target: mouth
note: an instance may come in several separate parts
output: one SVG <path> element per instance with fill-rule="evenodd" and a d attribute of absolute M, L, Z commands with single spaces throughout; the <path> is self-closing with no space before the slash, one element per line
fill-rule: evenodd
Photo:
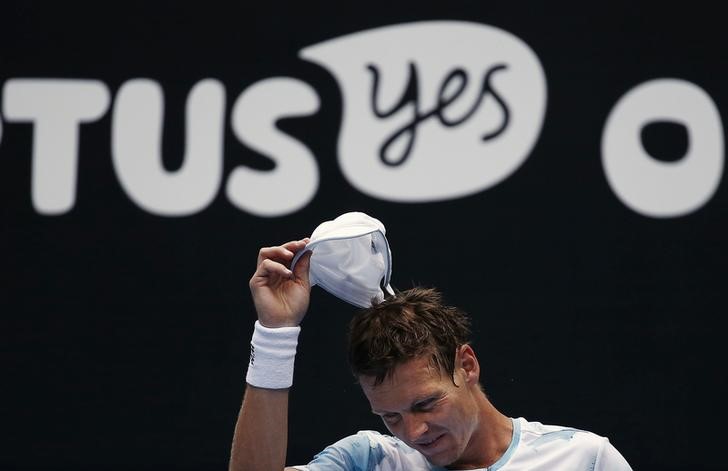
<path fill-rule="evenodd" d="M 423 452 L 427 452 L 432 450 L 436 448 L 441 441 L 445 434 L 442 434 L 428 440 L 421 440 L 415 443 L 418 449 L 419 449 Z"/>

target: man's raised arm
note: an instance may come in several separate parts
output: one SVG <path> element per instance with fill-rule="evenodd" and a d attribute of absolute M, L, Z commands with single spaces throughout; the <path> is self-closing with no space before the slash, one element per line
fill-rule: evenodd
<path fill-rule="evenodd" d="M 289 268 L 295 253 L 305 247 L 307 239 L 261 249 L 258 256 L 256 270 L 249 283 L 252 296 L 258 317 L 251 345 L 251 357 L 246 380 L 247 384 L 242 405 L 235 428 L 229 465 L 229 471 L 280 471 L 284 469 L 286 456 L 288 428 L 288 395 L 292 380 L 294 359 L 300 323 L 306 314 L 310 297 L 310 284 L 308 275 L 310 252 L 302 256 L 292 272 Z"/>

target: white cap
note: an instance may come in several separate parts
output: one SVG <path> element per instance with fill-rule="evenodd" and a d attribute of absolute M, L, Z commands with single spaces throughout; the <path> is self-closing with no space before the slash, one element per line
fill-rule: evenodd
<path fill-rule="evenodd" d="M 366 308 L 384 299 L 385 293 L 395 294 L 390 285 L 392 265 L 392 255 L 385 234 L 385 227 L 379 220 L 361 212 L 348 212 L 332 220 L 323 222 L 314 230 L 306 247 L 296 254 L 291 265 L 291 270 L 303 254 L 309 250 L 313 252 L 310 260 L 309 277 L 312 286 L 318 285 L 340 299 L 361 308 Z"/>

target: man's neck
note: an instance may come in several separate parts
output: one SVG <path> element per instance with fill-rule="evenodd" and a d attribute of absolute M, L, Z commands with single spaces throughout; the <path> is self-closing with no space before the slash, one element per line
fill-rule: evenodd
<path fill-rule="evenodd" d="M 510 446 L 513 436 L 513 424 L 511 419 L 496 409 L 482 392 L 478 397 L 478 420 L 476 429 L 473 433 L 465 451 L 457 462 L 447 467 L 447 469 L 460 470 L 487 468 L 500 459 Z"/>

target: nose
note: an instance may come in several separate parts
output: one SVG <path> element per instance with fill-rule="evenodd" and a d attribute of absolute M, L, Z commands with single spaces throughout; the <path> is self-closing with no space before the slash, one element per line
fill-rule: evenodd
<path fill-rule="evenodd" d="M 403 426 L 403 431 L 405 435 L 405 440 L 411 443 L 414 442 L 425 434 L 428 430 L 428 426 L 426 422 L 422 417 L 418 417 L 417 414 L 406 414 L 402 416 Z"/>

